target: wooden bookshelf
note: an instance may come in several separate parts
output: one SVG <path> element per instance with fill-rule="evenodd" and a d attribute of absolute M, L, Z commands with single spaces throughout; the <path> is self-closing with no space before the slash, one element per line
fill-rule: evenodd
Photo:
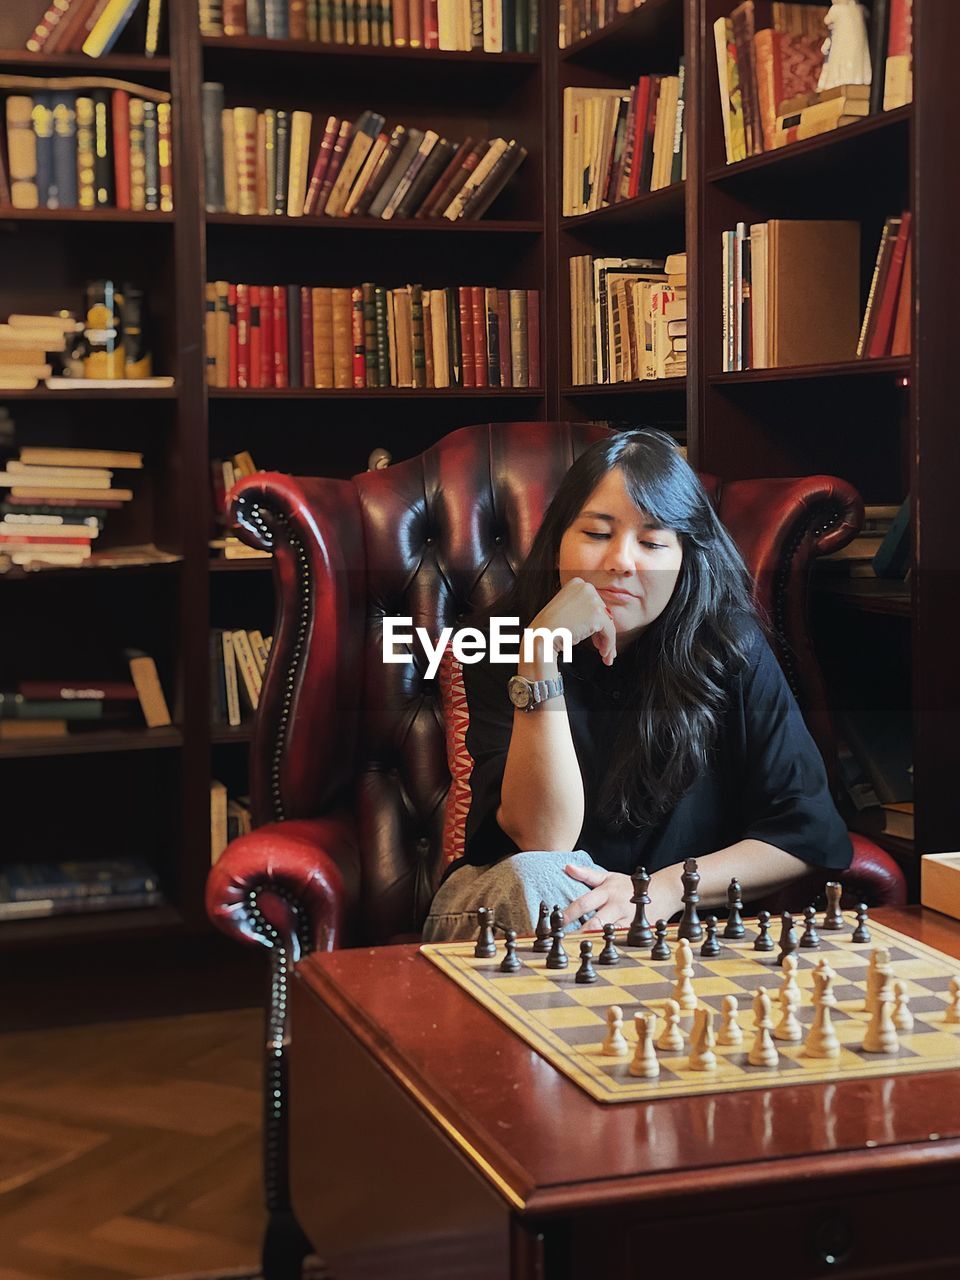
<path fill-rule="evenodd" d="M 686 441 L 692 465 L 728 478 L 832 472 L 855 483 L 868 503 L 897 503 L 910 488 L 922 521 L 913 594 L 830 586 L 814 593 L 818 643 L 831 672 L 838 647 L 891 645 L 890 688 L 914 705 L 918 849 L 956 847 L 952 745 L 960 706 L 960 678 L 948 650 L 955 593 L 950 542 L 955 288 L 960 254 L 953 224 L 960 188 L 944 122 L 953 87 L 952 51 L 960 38 L 960 5 L 940 0 L 914 5 L 915 104 L 767 155 L 725 166 L 711 25 L 735 0 L 653 0 L 561 51 L 556 0 L 542 0 L 539 54 L 494 55 L 201 36 L 191 0 L 169 0 L 169 43 L 151 60 L 123 41 L 107 59 L 29 55 L 22 48 L 44 0 L 10 0 L 0 15 L 0 68 L 20 74 L 111 74 L 171 89 L 174 106 L 175 211 L 171 214 L 0 209 L 0 245 L 15 265 L 0 286 L 0 310 L 78 305 L 84 279 L 108 275 L 143 280 L 155 325 L 155 371 L 176 376 L 176 387 L 150 391 L 0 392 L 16 423 L 19 441 L 144 449 L 150 494 L 136 537 L 183 557 L 176 572 L 48 572 L 0 580 L 22 622 L 0 650 L 0 680 L 24 677 L 33 639 L 49 666 L 64 618 L 97 619 L 97 644 L 153 651 L 177 725 L 162 740 L 132 733 L 117 745 L 73 746 L 68 760 L 110 804 L 111 762 L 120 758 L 133 791 L 161 769 L 138 825 L 161 824 L 153 846 L 172 893 L 170 911 L 133 913 L 129 928 L 105 917 L 0 926 L 0 945 L 135 936 L 140 923 L 171 932 L 207 930 L 202 894 L 209 861 L 209 783 L 222 775 L 239 794 L 252 725 L 211 725 L 208 638 L 211 627 L 273 627 L 272 562 L 211 559 L 209 461 L 247 448 L 262 468 L 345 477 L 365 468 L 371 448 L 384 447 L 400 462 L 462 424 L 520 417 L 659 424 Z M 421 280 L 432 287 L 465 282 L 465 271 L 478 283 L 541 290 L 542 388 L 508 390 L 248 391 L 206 388 L 203 360 L 204 281 L 218 279 L 307 284 Z M 483 221 L 459 224 L 207 214 L 203 202 L 201 83 L 224 82 L 227 102 L 354 115 L 374 106 L 392 122 L 441 123 L 453 138 L 483 129 L 519 137 L 531 154 Z M 722 374 L 719 234 L 742 217 L 853 217 L 862 224 L 864 294 L 883 217 L 908 207 L 914 210 L 916 299 L 912 358 Z M 662 382 L 571 387 L 568 262 L 575 254 L 659 255 L 688 252 L 688 377 Z M 681 56 L 686 66 L 687 180 L 579 218 L 562 218 L 562 90 L 569 85 L 618 86 L 649 72 L 675 72 Z M 44 748 L 3 743 L 0 764 L 23 787 L 63 768 L 63 739 Z M 104 847 L 120 849 L 120 836 L 111 828 Z"/>

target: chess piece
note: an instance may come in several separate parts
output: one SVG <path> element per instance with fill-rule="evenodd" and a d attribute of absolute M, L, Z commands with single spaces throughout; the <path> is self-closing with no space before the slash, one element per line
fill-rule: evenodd
<path fill-rule="evenodd" d="M 818 91 L 849 85 L 870 85 L 873 73 L 882 74 L 881 68 L 872 69 L 867 28 L 867 11 L 857 0 L 833 0 L 823 21 L 829 33 L 821 46 L 824 59 L 817 85 Z"/>
<path fill-rule="evenodd" d="M 748 1062 L 752 1065 L 773 1068 L 779 1064 L 779 1055 L 770 1034 L 772 1025 L 769 995 L 762 989 L 757 989 L 753 1002 L 753 1008 L 756 1030 L 756 1036 L 748 1055 Z"/>
<path fill-rule="evenodd" d="M 505 954 L 499 966 L 500 973 L 516 973 L 521 969 L 522 965 L 517 953 L 517 935 L 515 930 L 511 929 L 506 931 L 505 940 Z"/>
<path fill-rule="evenodd" d="M 867 943 L 871 941 L 871 935 L 867 926 L 868 918 L 868 908 L 866 904 L 861 903 L 856 907 L 857 924 L 851 936 L 851 942 L 858 944 Z"/>
<path fill-rule="evenodd" d="M 536 953 L 546 953 L 550 951 L 551 941 L 550 911 L 546 903 L 541 901 L 539 905 L 539 916 L 535 934 L 535 939 L 532 950 Z"/>
<path fill-rule="evenodd" d="M 802 949 L 819 949 L 821 942 L 816 926 L 816 907 L 810 904 L 804 911 L 805 928 L 799 944 Z"/>
<path fill-rule="evenodd" d="M 677 1052 L 682 1051 L 684 1044 L 683 1033 L 680 1024 L 680 1007 L 676 1000 L 668 999 L 664 1002 L 663 1014 L 665 1022 L 664 1029 L 656 1043 L 656 1047 L 663 1051 Z"/>
<path fill-rule="evenodd" d="M 563 918 L 563 912 L 558 905 L 554 905 L 550 914 L 550 928 L 551 934 L 558 932 L 564 933 L 565 929 Z"/>
<path fill-rule="evenodd" d="M 775 1039 L 790 1043 L 799 1042 L 803 1036 L 802 1028 L 796 1016 L 796 1012 L 799 1002 L 793 990 L 787 986 L 782 986 L 778 994 L 781 1011 L 780 1020 L 772 1033 Z"/>
<path fill-rule="evenodd" d="M 716 915 L 709 915 L 705 918 L 706 932 L 706 937 L 700 949 L 701 958 L 712 958 L 718 956 L 721 952 L 721 947 L 717 936 L 718 928 L 718 921 Z"/>
<path fill-rule="evenodd" d="M 833 992 L 834 972 L 830 967 L 826 957 L 821 957 L 813 974 L 814 984 L 814 994 L 813 999 L 814 1017 L 804 1045 L 803 1053 L 807 1056 L 817 1058 L 835 1058 L 840 1056 L 840 1044 L 833 1026 L 831 1010 L 837 1006 L 837 1000 Z"/>
<path fill-rule="evenodd" d="M 691 858 L 684 861 L 684 869 L 681 879 L 684 892 L 682 897 L 683 911 L 678 927 L 677 939 L 685 939 L 691 942 L 700 941 L 703 936 L 703 931 L 696 908 L 699 898 L 698 888 L 700 880 L 696 859 Z"/>
<path fill-rule="evenodd" d="M 713 1028 L 713 1010 L 701 1005 L 695 1012 L 693 1029 L 691 1035 L 691 1051 L 687 1065 L 689 1070 L 704 1071 L 715 1071 L 717 1067 L 717 1059 L 714 1051 L 715 1039 Z"/>
<path fill-rule="evenodd" d="M 878 996 L 883 987 L 888 981 L 893 982 L 893 972 L 888 951 L 881 947 L 871 952 L 866 981 L 866 999 L 863 1007 L 865 1012 L 871 1015 L 875 1013 Z"/>
<path fill-rule="evenodd" d="M 602 1054 L 606 1056 L 622 1057 L 628 1053 L 629 1049 L 628 1043 L 622 1032 L 623 1022 L 623 1011 L 621 1007 L 616 1005 L 608 1007 L 606 1014 L 607 1033 L 602 1045 Z"/>
<path fill-rule="evenodd" d="M 914 1018 L 909 1006 L 909 1000 L 904 982 L 899 980 L 894 983 L 894 995 L 895 1005 L 893 1015 L 893 1023 L 898 1032 L 908 1033 L 914 1029 Z"/>
<path fill-rule="evenodd" d="M 799 944 L 791 912 L 783 912 L 781 919 L 781 933 L 779 941 L 780 951 L 778 962 L 782 965 L 786 957 L 797 951 Z"/>
<path fill-rule="evenodd" d="M 896 1054 L 899 1049 L 899 1041 L 892 1017 L 893 993 L 891 982 L 883 974 L 883 983 L 876 995 L 872 1015 L 865 1033 L 862 1048 L 866 1053 Z M 885 966 L 877 968 L 881 973 Z"/>
<path fill-rule="evenodd" d="M 599 964 L 606 966 L 613 966 L 618 964 L 620 960 L 620 954 L 615 944 L 615 924 L 607 923 L 603 927 L 604 944 L 598 959 Z"/>
<path fill-rule="evenodd" d="M 626 946 L 649 946 L 653 940 L 653 932 L 646 918 L 645 911 L 651 900 L 648 891 L 651 878 L 642 866 L 631 877 L 634 888 L 634 893 L 630 901 L 636 905 L 635 917 L 629 928 L 626 939 Z"/>
<path fill-rule="evenodd" d="M 590 940 L 583 940 L 580 944 L 580 966 L 575 976 L 575 984 L 591 984 L 598 981 L 598 975 L 592 963 L 593 945 Z"/>
<path fill-rule="evenodd" d="M 474 957 L 488 959 L 496 956 L 496 943 L 494 934 L 492 913 L 485 907 L 480 907 L 477 911 L 479 930 L 474 950 Z"/>
<path fill-rule="evenodd" d="M 759 933 L 753 944 L 753 950 L 760 952 L 769 952 L 775 948 L 775 944 L 769 932 L 771 920 L 771 912 L 762 909 L 758 915 Z"/>
<path fill-rule="evenodd" d="M 654 960 L 669 960 L 671 957 L 671 950 L 666 938 L 668 926 L 665 920 L 661 919 L 656 922 L 655 928 L 656 930 L 656 940 L 652 949 L 650 958 Z"/>
<path fill-rule="evenodd" d="M 689 942 L 684 938 L 678 942 L 676 954 L 676 966 L 677 980 L 672 998 L 676 1000 L 682 1010 L 689 1011 L 697 1008 L 697 998 L 693 987 L 692 980 L 694 974 L 692 952 Z"/>
<path fill-rule="evenodd" d="M 651 1079 L 660 1075 L 660 1068 L 654 1044 L 654 1036 L 657 1019 L 655 1012 L 640 1012 L 634 1014 L 634 1021 L 637 1037 L 637 1046 L 628 1069 L 630 1076 Z"/>
<path fill-rule="evenodd" d="M 740 884 L 736 878 L 732 878 L 727 890 L 728 916 L 722 936 L 727 939 L 741 939 L 745 933 L 745 928 L 742 918 L 742 892 Z"/>
<path fill-rule="evenodd" d="M 960 978 L 955 977 L 950 979 L 950 1001 L 947 1007 L 944 1017 L 944 1022 L 950 1024 L 956 1024 L 960 1023 Z"/>
<path fill-rule="evenodd" d="M 562 928 L 553 930 L 551 948 L 545 963 L 546 969 L 563 969 L 568 966 L 569 960 L 563 946 L 563 933 Z"/>
<path fill-rule="evenodd" d="M 717 1042 L 722 1045 L 733 1046 L 742 1044 L 743 1036 L 738 1019 L 738 1002 L 737 997 L 730 995 L 725 995 L 722 1000 L 721 1024 L 717 1036 Z"/>
<path fill-rule="evenodd" d="M 780 990 L 789 992 L 796 1006 L 800 1005 L 802 998 L 801 991 L 797 980 L 798 960 L 797 955 L 791 954 L 784 958 L 782 965 L 783 975 Z"/>
<path fill-rule="evenodd" d="M 840 883 L 835 881 L 829 881 L 825 886 L 825 893 L 827 904 L 823 921 L 820 928 L 825 931 L 836 931 L 845 928 L 845 923 L 840 906 L 842 887 Z"/>

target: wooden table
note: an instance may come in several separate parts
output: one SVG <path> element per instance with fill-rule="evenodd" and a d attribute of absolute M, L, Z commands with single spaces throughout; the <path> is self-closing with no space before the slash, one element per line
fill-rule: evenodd
<path fill-rule="evenodd" d="M 300 1223 L 339 1279 L 424 1280 L 652 1276 L 797 1280 L 828 1275 L 919 1278 L 960 1276 L 960 1070 L 605 1106 L 593 1101 L 423 958 L 414 945 L 316 954 L 299 964 L 293 985 L 290 1124 L 292 1197 Z M 960 959 L 960 923 L 923 908 L 876 911 L 876 918 Z"/>

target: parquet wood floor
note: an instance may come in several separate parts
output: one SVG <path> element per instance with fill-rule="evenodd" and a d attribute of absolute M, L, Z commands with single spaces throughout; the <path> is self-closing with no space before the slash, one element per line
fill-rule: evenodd
<path fill-rule="evenodd" d="M 256 1266 L 265 1218 L 261 1203 L 260 1088 L 263 1016 L 259 1009 L 236 1010 L 0 1035 L 0 1280 L 132 1280 L 181 1272 Z"/>

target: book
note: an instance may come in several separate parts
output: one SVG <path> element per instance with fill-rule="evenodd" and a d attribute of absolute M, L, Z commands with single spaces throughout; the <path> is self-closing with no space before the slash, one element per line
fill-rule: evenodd
<path fill-rule="evenodd" d="M 857 222 L 814 220 L 805 221 L 777 219 L 767 223 L 768 239 L 767 266 L 767 336 L 770 368 L 848 361 L 855 358 L 859 317 L 860 226 Z"/>
<path fill-rule="evenodd" d="M 130 857 L 120 859 L 6 864 L 0 867 L 0 900 L 15 902 L 33 901 L 38 898 L 63 900 L 152 891 L 160 888 L 158 873 L 141 857 Z"/>
<path fill-rule="evenodd" d="M 904 579 L 910 566 L 912 550 L 911 533 L 911 504 L 909 495 L 904 500 L 883 539 L 875 551 L 872 563 L 877 578 Z"/>
<path fill-rule="evenodd" d="M 147 726 L 151 728 L 167 726 L 172 723 L 154 659 L 148 655 L 137 650 L 129 649 L 123 653 L 129 665 L 131 678 L 135 686 L 143 715 Z"/>

